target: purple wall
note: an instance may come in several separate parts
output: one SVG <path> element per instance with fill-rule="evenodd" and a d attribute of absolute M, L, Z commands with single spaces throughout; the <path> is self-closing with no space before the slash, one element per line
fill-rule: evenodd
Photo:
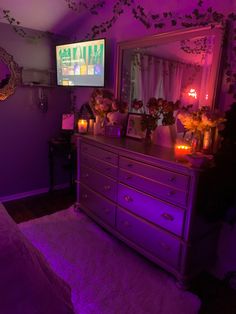
<path fill-rule="evenodd" d="M 4 101 L 0 101 L 0 201 L 10 197 L 15 194 L 26 193 L 43 189 L 47 189 L 49 185 L 48 164 L 48 140 L 59 133 L 61 122 L 61 113 L 70 111 L 70 95 L 68 89 L 58 88 L 60 87 L 43 88 L 48 97 L 48 112 L 44 113 L 38 109 L 38 101 L 39 87 L 32 87 L 24 86 L 22 87 L 17 87 L 14 94 Z M 35 42 L 24 39 L 15 33 L 9 25 L 1 24 L 0 29 L 0 46 L 13 56 L 14 60 L 22 67 L 37 69 L 53 69 L 53 44 L 47 39 L 40 40 Z M 66 174 L 62 172 L 57 183 L 61 184 L 66 182 Z"/>

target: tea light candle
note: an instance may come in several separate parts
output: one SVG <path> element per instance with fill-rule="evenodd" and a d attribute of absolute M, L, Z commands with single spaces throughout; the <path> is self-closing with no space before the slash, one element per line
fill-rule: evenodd
<path fill-rule="evenodd" d="M 81 133 L 87 133 L 88 123 L 88 121 L 84 119 L 79 119 L 78 122 L 78 132 Z"/>
<path fill-rule="evenodd" d="M 176 144 L 175 147 L 175 158 L 178 160 L 183 160 L 187 159 L 185 158 L 187 154 L 191 154 L 191 147 L 187 145 L 183 144 Z"/>

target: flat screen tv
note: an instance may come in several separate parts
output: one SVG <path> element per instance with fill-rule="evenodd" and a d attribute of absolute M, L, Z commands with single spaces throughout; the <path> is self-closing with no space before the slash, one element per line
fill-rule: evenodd
<path fill-rule="evenodd" d="M 100 87 L 104 87 L 105 65 L 105 39 L 96 39 L 98 40 L 93 40 L 60 45 L 56 46 L 56 59 L 57 81 L 58 86 L 81 86 Z"/>

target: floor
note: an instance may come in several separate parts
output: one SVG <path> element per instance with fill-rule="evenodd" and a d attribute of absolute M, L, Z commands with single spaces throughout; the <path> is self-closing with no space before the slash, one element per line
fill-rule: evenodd
<path fill-rule="evenodd" d="M 202 302 L 202 306 L 199 314 L 236 314 L 236 290 L 231 288 L 227 280 L 221 281 L 207 273 L 202 273 L 191 283 L 190 291 L 199 296 Z M 53 192 L 41 195 L 4 203 L 4 205 L 11 217 L 18 223 L 43 216 L 70 207 L 76 200 L 75 191 L 67 190 L 54 191 Z"/>
<path fill-rule="evenodd" d="M 45 215 L 51 214 L 57 211 L 65 209 L 71 206 L 76 200 L 76 195 L 74 190 L 68 189 L 62 190 L 55 190 L 48 193 L 22 199 L 13 201 L 5 202 L 4 205 L 10 215 L 15 221 L 16 223 L 20 223 L 31 219 L 38 218 Z"/>

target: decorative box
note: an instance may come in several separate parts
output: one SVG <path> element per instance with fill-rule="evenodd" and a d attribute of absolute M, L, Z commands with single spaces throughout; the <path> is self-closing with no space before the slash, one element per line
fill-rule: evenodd
<path fill-rule="evenodd" d="M 105 136 L 112 137 L 121 137 L 122 131 L 122 127 L 117 125 L 109 125 L 105 126 Z"/>

